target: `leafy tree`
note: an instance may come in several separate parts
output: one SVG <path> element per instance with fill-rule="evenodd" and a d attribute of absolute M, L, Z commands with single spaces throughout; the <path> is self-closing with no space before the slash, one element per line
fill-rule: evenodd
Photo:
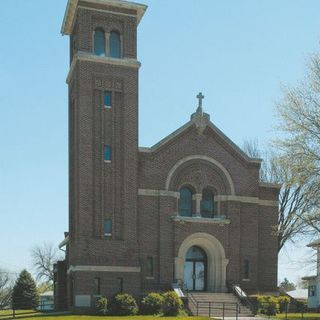
<path fill-rule="evenodd" d="M 39 301 L 39 297 L 37 291 L 36 283 L 29 272 L 25 270 L 23 270 L 16 281 L 13 289 L 12 302 L 13 308 L 17 310 L 22 309 L 35 309 L 38 305 Z"/>
<path fill-rule="evenodd" d="M 284 278 L 284 280 L 280 283 L 279 287 L 280 291 L 286 292 L 291 291 L 296 289 L 296 288 L 295 284 L 291 282 L 286 278 Z"/>
<path fill-rule="evenodd" d="M 318 236 L 320 229 L 320 212 L 319 208 L 320 194 L 320 55 L 314 55 L 310 60 L 307 66 L 307 73 L 305 79 L 296 88 L 285 88 L 284 97 L 278 105 L 277 110 L 280 121 L 279 130 L 282 134 L 276 141 L 276 145 L 281 151 L 281 160 L 284 166 L 290 166 L 293 173 L 293 177 L 292 182 L 299 186 L 304 185 L 306 190 L 302 190 L 307 201 L 308 205 L 305 209 L 306 214 L 302 217 L 303 222 L 309 226 L 308 232 Z"/>

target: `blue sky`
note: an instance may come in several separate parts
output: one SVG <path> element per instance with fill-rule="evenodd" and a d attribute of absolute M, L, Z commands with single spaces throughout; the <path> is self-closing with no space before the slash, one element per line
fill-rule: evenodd
<path fill-rule="evenodd" d="M 295 85 L 303 78 L 306 61 L 311 53 L 319 51 L 320 27 L 320 2 L 316 0 L 188 0 L 144 0 L 149 8 L 139 27 L 139 59 L 142 63 L 140 74 L 140 96 L 139 137 L 141 146 L 150 146 L 186 122 L 197 106 L 196 95 L 200 90 L 205 94 L 204 107 L 211 116 L 212 121 L 236 143 L 240 145 L 245 138 L 257 138 L 262 145 L 277 136 L 274 128 L 277 122 L 273 108 L 281 96 L 281 85 Z M 6 267 L 13 271 L 31 267 L 30 250 L 34 245 L 46 242 L 57 244 L 63 239 L 63 233 L 67 228 L 68 201 L 67 124 L 67 87 L 65 81 L 68 70 L 68 38 L 60 36 L 60 29 L 67 0 L 9 0 L 0 10 L 0 36 L 1 40 L 0 61 L 0 102 L 1 110 L 0 143 L 1 147 L 0 168 L 0 211 L 1 221 L 0 244 L 0 267 Z M 305 243 L 300 241 L 298 250 L 289 245 L 280 256 L 279 277 L 287 276 L 294 281 L 306 272 L 297 261 L 309 254 L 304 248 Z"/>

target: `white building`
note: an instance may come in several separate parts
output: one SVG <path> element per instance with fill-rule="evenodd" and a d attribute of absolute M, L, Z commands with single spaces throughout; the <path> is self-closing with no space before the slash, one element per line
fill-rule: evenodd
<path fill-rule="evenodd" d="M 314 309 L 316 308 L 320 308 L 320 239 L 319 239 L 315 241 L 307 245 L 307 246 L 312 248 L 317 251 L 317 269 L 316 275 L 312 276 L 308 276 L 301 279 L 309 281 L 308 282 L 308 308 Z"/>
<path fill-rule="evenodd" d="M 43 311 L 53 311 L 54 309 L 54 298 L 53 291 L 47 291 L 47 292 L 40 294 L 40 296 L 38 310 Z"/>

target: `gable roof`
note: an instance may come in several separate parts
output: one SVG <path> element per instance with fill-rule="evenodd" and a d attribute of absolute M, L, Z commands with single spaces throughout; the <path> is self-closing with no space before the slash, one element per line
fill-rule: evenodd
<path fill-rule="evenodd" d="M 228 146 L 238 154 L 238 156 L 247 162 L 260 164 L 263 160 L 259 158 L 251 158 L 229 138 L 216 126 L 210 121 L 210 116 L 207 114 L 197 110 L 197 112 L 191 115 L 191 120 L 161 140 L 150 148 L 142 147 L 138 148 L 140 152 L 152 153 L 157 151 L 164 146 L 183 133 L 190 128 L 194 126 L 202 133 L 206 128 L 210 128 L 214 132 L 224 141 L 226 142 Z"/>

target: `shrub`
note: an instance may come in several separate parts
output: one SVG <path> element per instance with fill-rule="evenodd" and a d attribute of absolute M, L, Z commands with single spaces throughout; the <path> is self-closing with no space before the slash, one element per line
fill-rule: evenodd
<path fill-rule="evenodd" d="M 116 295 L 113 299 L 110 307 L 112 316 L 113 315 L 126 316 L 132 315 L 136 315 L 138 312 L 138 307 L 135 299 L 131 295 L 123 293 L 121 293 Z"/>
<path fill-rule="evenodd" d="M 290 302 L 290 298 L 287 296 L 280 296 L 278 297 L 279 309 L 280 313 L 281 313 L 285 312 L 287 307 Z"/>
<path fill-rule="evenodd" d="M 104 315 L 106 315 L 108 311 L 108 301 L 106 297 L 101 297 L 97 302 L 97 306 L 96 304 L 99 314 Z"/>
<path fill-rule="evenodd" d="M 276 297 L 278 296 L 272 296 L 259 295 L 251 297 L 256 299 L 258 304 L 258 312 L 263 314 L 270 315 L 275 315 L 275 314 L 280 312 L 284 312 L 288 303 L 290 302 L 290 298 L 286 296 L 282 296 Z"/>
<path fill-rule="evenodd" d="M 182 301 L 174 291 L 170 291 L 163 294 L 163 306 L 162 308 L 164 316 L 177 316 L 182 308 L 184 306 L 183 305 Z"/>
<path fill-rule="evenodd" d="M 162 304 L 163 306 L 164 299 L 162 295 L 158 293 L 151 293 L 142 299 L 142 313 L 146 315 L 155 315 L 160 313 L 162 309 Z"/>

